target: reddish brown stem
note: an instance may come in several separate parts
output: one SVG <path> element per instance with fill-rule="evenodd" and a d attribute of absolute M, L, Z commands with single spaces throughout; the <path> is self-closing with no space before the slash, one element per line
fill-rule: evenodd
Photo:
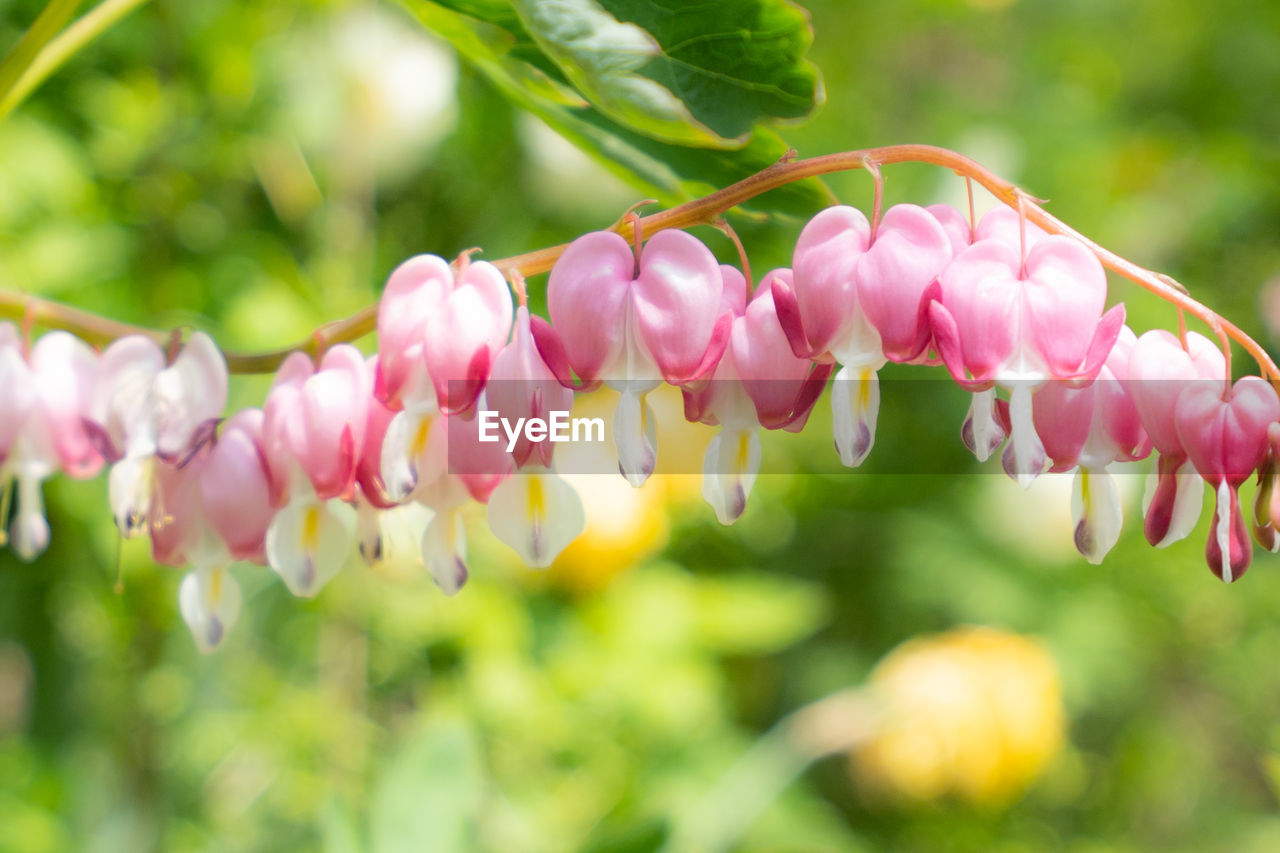
<path fill-rule="evenodd" d="M 946 168 L 983 186 L 1001 202 L 1018 210 L 1021 190 L 969 158 L 951 150 L 929 145 L 908 144 L 843 152 L 801 160 L 784 159 L 747 178 L 707 196 L 638 219 L 637 227 L 643 240 L 662 230 L 713 224 L 723 213 L 752 198 L 793 182 L 837 172 L 908 162 L 928 163 Z M 1264 377 L 1280 387 L 1280 370 L 1268 353 L 1242 330 L 1196 300 L 1165 277 L 1129 261 L 1101 246 L 1047 212 L 1028 196 L 1021 200 L 1027 219 L 1047 231 L 1076 239 L 1093 252 L 1104 266 L 1201 320 L 1224 341 L 1234 340 L 1257 362 Z M 0 291 L 0 317 L 21 318 L 32 304 L 39 324 L 71 331 L 99 347 L 121 336 L 136 333 L 147 335 L 164 345 L 169 333 L 131 326 L 23 294 Z M 266 373 L 274 371 L 287 355 L 298 350 L 315 356 L 316 343 L 311 338 L 294 346 L 272 352 L 253 354 L 227 353 L 228 368 L 235 373 Z M 344 319 L 331 322 L 318 330 L 328 344 L 355 340 L 375 330 L 376 304 Z M 568 246 L 563 244 L 493 261 L 505 273 L 514 270 L 527 277 L 548 272 Z M 612 229 L 621 232 L 625 224 L 619 221 Z"/>

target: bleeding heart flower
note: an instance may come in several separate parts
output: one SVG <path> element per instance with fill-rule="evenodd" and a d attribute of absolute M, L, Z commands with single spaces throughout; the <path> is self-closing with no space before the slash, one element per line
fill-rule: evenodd
<path fill-rule="evenodd" d="M 469 412 L 485 383 L 494 357 L 505 343 L 513 320 L 511 298 L 501 273 L 487 261 L 472 262 L 464 253 L 452 268 L 440 257 L 425 255 L 409 259 L 392 273 L 379 304 L 378 323 L 380 370 L 376 384 L 379 398 L 391 408 L 439 408 L 449 413 Z"/>
<path fill-rule="evenodd" d="M 811 220 L 800 235 L 794 255 L 793 280 L 775 279 L 772 286 L 777 312 L 796 356 L 812 358 L 827 354 L 842 366 L 832 385 L 833 423 L 836 445 L 843 463 L 851 467 L 861 464 L 873 446 L 879 403 L 878 370 L 889 360 L 904 362 L 919 360 L 926 354 L 930 341 L 929 304 L 939 296 L 938 277 L 953 257 L 952 241 L 935 215 L 916 205 L 897 205 L 887 212 L 874 235 L 863 213 L 845 205 L 826 209 Z"/>
<path fill-rule="evenodd" d="M 1141 420 L 1159 454 L 1156 467 L 1148 479 L 1144 499 L 1144 532 L 1149 544 L 1161 548 L 1185 538 L 1196 525 L 1202 507 L 1204 482 L 1189 460 L 1178 431 L 1176 413 L 1177 399 L 1188 386 L 1202 382 L 1216 387 L 1224 376 L 1226 367 L 1222 351 L 1210 340 L 1195 332 L 1186 333 L 1186 350 L 1175 335 L 1163 330 L 1151 330 L 1139 337 L 1130 356 L 1129 386 Z"/>
<path fill-rule="evenodd" d="M 22 560 L 31 561 L 48 547 L 50 532 L 44 513 L 41 482 L 60 470 L 80 479 L 96 474 L 103 462 L 85 431 L 84 422 L 89 391 L 97 358 L 87 345 L 65 332 L 51 332 L 41 337 L 31 349 L 29 360 L 22 357 L 20 340 L 8 324 L 0 325 L 0 376 L 7 399 L 0 420 L 0 505 L 6 506 L 11 483 L 17 481 L 17 510 L 9 530 L 13 550 Z M 0 526 L 0 544 L 7 537 Z"/>
<path fill-rule="evenodd" d="M 280 367 L 266 401 L 263 432 L 263 444 L 275 486 L 291 489 L 306 483 L 322 501 L 348 495 L 353 486 L 367 426 L 371 388 L 364 357 L 353 346 L 343 344 L 329 348 L 316 368 L 305 354 L 293 353 Z"/>
<path fill-rule="evenodd" d="M 1055 471 L 1075 470 L 1072 501 L 1076 547 L 1091 563 L 1100 563 L 1119 538 L 1123 520 L 1118 491 L 1106 467 L 1113 462 L 1126 462 L 1144 458 L 1150 451 L 1150 442 L 1140 420 L 1126 381 L 1130 354 L 1137 338 L 1128 327 L 1124 327 L 1111 353 L 1095 381 L 1085 388 L 1073 388 L 1063 381 L 1050 381 L 1034 393 L 1034 426 Z"/>
<path fill-rule="evenodd" d="M 573 391 L 561 384 L 535 345 L 528 308 L 520 305 L 517 312 L 512 341 L 496 356 L 486 393 L 486 403 L 499 417 L 513 424 L 522 419 L 539 419 L 548 423 L 552 411 L 568 412 L 573 404 Z M 517 466 L 523 466 L 533 457 L 541 467 L 550 467 L 554 445 L 549 438 L 532 443 L 523 431 L 516 440 L 512 455 Z"/>
<path fill-rule="evenodd" d="M 1268 427 L 1268 448 L 1266 459 L 1259 470 L 1258 482 L 1251 525 L 1256 540 L 1266 549 L 1273 552 L 1280 551 L 1280 488 L 1277 488 L 1277 480 L 1280 480 L 1280 422 Z"/>
<path fill-rule="evenodd" d="M 312 597 L 344 564 L 355 525 L 355 511 L 345 500 L 355 498 L 355 480 L 368 422 L 368 409 L 372 390 L 366 360 L 353 346 L 339 345 L 327 350 L 317 369 L 304 354 L 294 353 L 281 365 L 264 407 L 263 446 L 277 505 L 281 507 L 269 527 L 264 544 L 269 563 L 295 595 Z"/>
<path fill-rule="evenodd" d="M 489 526 L 497 537 L 516 551 L 527 565 L 534 568 L 548 568 L 555 559 L 585 529 L 585 516 L 581 500 L 573 486 L 553 471 L 535 462 L 523 467 L 498 485 L 489 498 L 487 512 Z"/>
<path fill-rule="evenodd" d="M 168 367 L 162 350 L 152 339 L 137 335 L 126 336 L 111 344 L 100 357 L 91 391 L 90 413 L 87 425 L 102 455 L 113 463 L 109 476 L 109 496 L 114 518 L 122 535 L 128 538 L 142 530 L 150 516 L 158 461 L 181 462 L 208 440 L 226 403 L 228 378 L 225 360 L 212 340 L 201 332 L 193 335 Z"/>
<path fill-rule="evenodd" d="M 4 406 L 0 407 L 0 465 L 3 465 L 9 454 L 11 446 L 23 429 L 37 399 L 37 391 L 23 353 L 22 343 L 12 323 L 0 323 L 0 388 L 4 389 L 5 399 Z"/>
<path fill-rule="evenodd" d="M 802 358 L 814 358 L 829 352 L 842 364 L 873 364 L 876 369 L 885 362 L 879 335 L 860 308 L 857 281 L 857 265 L 871 244 L 870 225 L 862 212 L 849 206 L 834 206 L 821 211 L 802 230 L 794 250 L 791 281 L 775 278 L 772 286 L 774 301 L 795 355 Z"/>
<path fill-rule="evenodd" d="M 217 649 L 237 620 L 242 604 L 241 592 L 227 566 L 239 558 L 261 561 L 264 536 L 272 514 L 266 468 L 258 443 L 263 414 L 257 410 L 247 410 L 230 419 L 219 438 L 202 446 L 180 465 L 157 462 L 156 487 L 148 521 L 154 560 L 162 564 L 193 567 L 179 586 L 179 608 L 200 651 L 207 653 Z"/>
<path fill-rule="evenodd" d="M 495 536 L 518 552 L 528 566 L 545 569 L 582 531 L 586 523 L 580 497 L 569 483 L 557 475 L 552 467 L 553 444 L 549 436 L 540 441 L 531 441 L 522 430 L 511 453 L 518 471 L 512 476 L 504 479 L 489 494 L 487 519 Z M 518 310 L 512 341 L 499 353 L 485 394 L 486 405 L 507 423 L 520 423 L 522 419 L 538 419 L 549 424 L 552 412 L 568 412 L 573 404 L 573 392 L 559 382 L 536 346 L 527 307 L 521 305 Z"/>
<path fill-rule="evenodd" d="M 701 388 L 684 390 L 686 418 L 724 428 L 710 443 L 704 462 L 703 493 L 722 524 L 731 524 L 741 516 L 761 463 L 758 428 L 799 430 L 804 425 L 833 367 L 829 364 L 815 365 L 808 359 L 795 356 L 778 317 L 773 298 L 773 280 L 781 278 L 790 284 L 791 270 L 781 269 L 767 273 L 749 304 L 736 309 L 729 345 L 710 382 Z M 746 292 L 744 275 L 733 268 L 722 268 L 727 292 Z"/>
<path fill-rule="evenodd" d="M 1107 282 L 1099 261 L 1081 244 L 1068 238 L 1049 235 L 1034 243 L 1022 263 L 1018 250 L 999 239 L 981 239 L 956 257 L 941 276 L 942 298 L 929 308 L 936 347 L 954 379 L 968 390 L 982 391 L 997 383 L 1010 388 L 1011 441 L 1004 455 L 1005 469 L 1026 487 L 1040 472 L 1047 460 L 1032 423 L 1031 392 L 1049 378 L 1086 384 L 1094 379 L 1114 345 L 1124 320 L 1124 305 L 1117 305 L 1103 315 Z M 986 440 L 975 435 L 975 446 L 986 446 Z"/>
<path fill-rule="evenodd" d="M 1206 549 L 1206 557 L 1212 570 L 1224 581 L 1230 582 L 1242 576 L 1250 564 L 1252 548 L 1239 503 L 1238 488 L 1261 465 L 1268 449 L 1268 428 L 1280 418 L 1280 400 L 1271 386 L 1260 377 L 1246 376 L 1236 382 L 1224 396 L 1218 383 L 1193 383 L 1179 395 L 1175 410 L 1178 434 L 1190 460 L 1200 474 L 1216 490 L 1216 510 Z"/>
<path fill-rule="evenodd" d="M 232 559 L 263 564 L 267 562 L 264 547 L 265 537 L 275 510 L 272 501 L 273 489 L 262 443 L 264 416 L 262 409 L 251 408 L 238 412 L 223 424 L 216 438 L 208 444 L 207 457 L 202 465 L 199 486 L 203 511 L 211 526 L 221 539 Z"/>
<path fill-rule="evenodd" d="M 886 212 L 870 245 L 857 263 L 856 274 L 859 305 L 879 334 L 885 357 L 894 362 L 910 362 L 919 358 L 929 346 L 931 339 L 928 311 L 930 302 L 939 296 L 938 277 L 953 258 L 952 242 L 934 215 L 917 205 L 901 204 L 892 207 Z"/>
<path fill-rule="evenodd" d="M 663 380 L 680 386 L 708 376 L 727 346 L 732 317 L 724 308 L 724 289 L 721 273 L 712 253 L 698 240 L 685 232 L 669 230 L 654 235 L 638 253 L 616 232 L 594 232 L 574 240 L 551 271 L 547 292 L 548 309 L 560 342 L 544 346 L 545 330 L 535 326 L 540 351 L 563 384 L 572 385 L 569 367 L 586 383 L 603 380 L 621 392 L 614 431 L 621 471 L 634 486 L 642 485 L 656 465 L 656 429 L 645 396 Z"/>

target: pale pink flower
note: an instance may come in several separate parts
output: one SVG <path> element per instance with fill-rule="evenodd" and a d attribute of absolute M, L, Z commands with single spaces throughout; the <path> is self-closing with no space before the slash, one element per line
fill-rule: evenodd
<path fill-rule="evenodd" d="M 1186 333 L 1186 350 L 1174 334 L 1163 330 L 1152 330 L 1141 335 L 1134 346 L 1128 367 L 1131 392 L 1140 417 L 1158 455 L 1156 466 L 1148 480 L 1144 500 L 1144 533 L 1149 543 L 1156 547 L 1165 547 L 1186 537 L 1196 525 L 1202 507 L 1204 482 L 1188 458 L 1177 428 L 1176 407 L 1180 394 L 1192 384 L 1203 383 L 1219 386 L 1226 374 L 1223 352 L 1210 340 L 1195 332 Z"/>
<path fill-rule="evenodd" d="M 663 381 L 681 386 L 709 375 L 728 342 L 731 314 L 724 309 L 722 276 L 712 253 L 697 239 L 682 231 L 666 230 L 654 235 L 638 253 L 618 234 L 606 231 L 589 233 L 573 241 L 551 271 L 547 293 L 549 314 L 561 344 L 544 346 L 542 338 L 550 338 L 543 326 L 538 344 L 552 369 L 564 384 L 572 384 L 569 367 L 585 384 L 603 380 L 622 393 L 613 428 L 622 473 L 635 487 L 643 484 L 656 464 L 656 426 L 645 396 Z"/>
<path fill-rule="evenodd" d="M 832 359 L 842 366 L 832 384 L 833 425 L 837 449 L 844 464 L 853 467 L 863 462 L 873 446 L 880 398 L 877 372 L 887 361 L 910 362 L 925 358 L 931 339 L 929 304 L 939 296 L 938 277 L 953 257 L 952 241 L 935 215 L 916 205 L 902 204 L 889 209 L 874 234 L 863 213 L 851 207 L 837 205 L 818 214 L 804 227 L 795 249 L 791 279 L 774 278 L 772 287 L 777 313 L 796 357 Z"/>
<path fill-rule="evenodd" d="M 779 269 L 766 273 L 749 304 L 729 303 L 735 313 L 729 347 L 704 388 L 684 391 L 686 418 L 723 427 L 709 445 L 704 462 L 702 490 L 722 524 L 731 524 L 742 515 L 762 460 L 758 428 L 799 430 L 804 424 L 832 369 L 832 364 L 814 365 L 812 361 L 795 355 L 779 320 L 773 298 L 773 282 L 780 277 L 790 283 L 791 270 Z M 740 271 L 722 267 L 727 293 L 745 293 L 745 279 Z"/>
<path fill-rule="evenodd" d="M 1003 457 L 1006 470 L 1025 486 L 1041 472 L 1047 460 L 1032 423 L 1032 391 L 1048 379 L 1067 380 L 1084 384 L 1094 379 L 1112 349 L 1124 320 L 1124 305 L 1117 305 L 1103 315 L 1106 297 L 1106 278 L 1098 259 L 1081 244 L 1066 237 L 1047 236 L 1034 243 L 1022 261 L 1017 247 L 994 237 L 977 241 L 954 259 L 941 276 L 942 299 L 933 303 L 930 310 L 935 346 L 955 380 L 970 391 L 985 391 L 997 383 L 1011 390 L 1009 413 L 1012 437 Z M 986 439 L 975 436 L 975 447 L 988 447 Z"/>
<path fill-rule="evenodd" d="M 1189 459 L 1203 478 L 1216 491 L 1216 508 L 1206 548 L 1206 558 L 1212 571 L 1227 583 L 1244 575 L 1251 561 L 1252 547 L 1239 503 L 1238 488 L 1262 463 L 1268 448 L 1268 428 L 1280 418 L 1280 401 L 1271 385 L 1259 377 L 1246 376 L 1235 383 L 1225 395 L 1218 383 L 1196 383 L 1188 385 L 1179 395 L 1175 410 L 1177 432 Z"/>
<path fill-rule="evenodd" d="M 554 471 L 552 458 L 554 446 L 549 436 L 534 443 L 522 430 L 511 453 L 517 471 L 497 485 L 489 496 L 487 515 L 491 530 L 502 541 L 517 551 L 527 565 L 545 569 L 585 528 L 585 517 L 579 496 L 572 486 Z M 559 382 L 535 344 L 528 309 L 522 305 L 518 310 L 511 342 L 498 354 L 485 394 L 485 407 L 510 424 L 519 424 L 524 419 L 538 419 L 548 424 L 554 412 L 570 412 L 574 393 Z"/>
<path fill-rule="evenodd" d="M 264 406 L 263 447 L 279 510 L 267 531 L 265 547 L 269 563 L 295 595 L 311 597 L 341 568 L 349 551 L 355 523 L 355 511 L 346 501 L 354 498 L 356 473 L 364 443 L 372 388 L 364 357 L 353 346 L 339 345 L 329 349 L 316 367 L 307 356 L 297 352 L 283 362 Z"/>
<path fill-rule="evenodd" d="M 0 324 L 0 380 L 7 398 L 0 414 L 0 493 L 6 492 L 16 480 L 17 509 L 8 533 L 14 552 L 28 562 L 47 549 L 51 535 L 44 513 L 41 482 L 61 470 L 78 479 L 95 475 L 103 463 L 84 427 L 88 393 L 97 358 L 87 345 L 66 332 L 58 331 L 43 335 L 32 348 L 29 357 L 23 359 L 21 342 L 9 324 Z"/>
<path fill-rule="evenodd" d="M 391 274 L 378 307 L 379 354 L 378 397 L 392 409 L 435 408 L 451 413 L 469 411 L 485 384 L 493 360 L 506 341 L 512 322 L 511 298 L 501 272 L 485 261 L 473 262 L 464 254 L 453 267 L 437 256 L 421 255 L 404 262 Z"/>
<path fill-rule="evenodd" d="M 1091 563 L 1099 563 L 1118 540 L 1123 521 L 1119 494 L 1106 466 L 1114 462 L 1126 462 L 1144 458 L 1150 451 L 1150 441 L 1142 425 L 1127 384 L 1128 363 L 1136 338 L 1128 327 L 1124 327 L 1111 353 L 1094 382 L 1083 388 L 1074 388 L 1062 381 L 1050 381 L 1034 393 L 1034 426 L 1055 471 L 1074 470 L 1072 508 L 1075 521 L 1074 540 L 1077 548 Z"/>
<path fill-rule="evenodd" d="M 139 335 L 126 336 L 111 344 L 99 359 L 91 391 L 89 425 L 100 451 L 112 464 L 109 479 L 109 495 L 113 516 L 123 537 L 133 536 L 145 526 L 151 510 L 158 461 L 181 462 L 207 440 L 226 403 L 228 378 L 225 360 L 214 342 L 204 333 L 196 332 L 167 367 L 164 353 L 153 340 Z"/>

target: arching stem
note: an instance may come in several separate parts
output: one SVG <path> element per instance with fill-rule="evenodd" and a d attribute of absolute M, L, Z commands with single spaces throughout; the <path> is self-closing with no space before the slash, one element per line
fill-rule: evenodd
<path fill-rule="evenodd" d="M 871 225 L 871 243 L 875 242 L 882 213 L 883 201 L 884 180 L 877 162 L 869 156 L 864 158 L 863 166 L 873 178 L 874 184 L 873 207 Z"/>
<path fill-rule="evenodd" d="M 1025 279 L 1027 274 L 1026 270 L 1027 250 L 1027 230 L 1026 197 L 1020 190 L 1017 194 L 1017 209 L 1019 217 L 1019 234 L 1020 268 L 1019 277 Z"/>
<path fill-rule="evenodd" d="M 754 283 L 747 253 L 743 244 L 735 229 L 724 218 L 718 218 L 715 223 L 715 227 L 727 236 L 734 245 L 738 253 L 742 270 L 747 287 L 747 297 L 749 301 L 754 292 Z"/>
<path fill-rule="evenodd" d="M 969 236 L 969 242 L 973 243 L 976 237 L 976 227 L 977 223 L 973 182 L 971 177 L 965 176 L 966 191 L 968 204 Z"/>
<path fill-rule="evenodd" d="M 766 192 L 797 181 L 843 171 L 866 168 L 870 161 L 880 166 L 906 162 L 926 163 L 946 168 L 981 185 L 999 201 L 1017 209 L 1021 190 L 968 157 L 948 149 L 922 144 L 906 144 L 831 154 L 807 159 L 780 161 L 745 179 L 709 195 L 638 219 L 637 227 L 644 240 L 661 230 L 711 224 L 731 208 Z M 1043 209 L 1028 196 L 1022 202 L 1027 219 L 1048 232 L 1074 238 L 1091 251 L 1104 266 L 1195 317 L 1240 345 L 1258 363 L 1262 375 L 1280 388 L 1280 372 L 1271 356 L 1239 327 L 1222 318 L 1161 275 L 1132 262 L 1099 245 Z M 116 322 L 73 308 L 41 300 L 35 315 L 42 326 L 69 330 L 90 343 L 101 346 L 121 336 L 136 333 L 147 335 L 163 345 L 168 333 Z M 314 355 L 315 342 L 309 339 L 285 349 L 257 354 L 226 353 L 229 369 L 235 373 L 272 373 L 289 354 L 298 350 Z M 562 244 L 494 261 L 495 266 L 529 276 L 548 272 L 569 245 Z M 321 328 L 329 344 L 355 340 L 375 330 L 376 304 Z M 0 317 L 20 318 L 35 296 L 0 290 Z M 623 223 L 615 223 L 613 230 L 621 232 Z"/>

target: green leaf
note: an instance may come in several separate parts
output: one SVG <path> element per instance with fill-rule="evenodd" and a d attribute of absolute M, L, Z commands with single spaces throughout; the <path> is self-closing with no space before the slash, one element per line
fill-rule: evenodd
<path fill-rule="evenodd" d="M 816 631 L 826 621 L 828 608 L 818 586 L 780 575 L 744 573 L 731 576 L 700 579 L 698 587 L 698 632 L 706 646 L 725 653 L 751 655 L 775 653 L 793 645 Z"/>
<path fill-rule="evenodd" d="M 577 98 L 558 71 L 525 60 L 521 45 L 534 44 L 520 26 L 501 14 L 496 0 L 401 0 L 422 24 L 452 43 L 459 54 L 516 105 L 535 114 L 563 136 L 626 181 L 666 205 L 679 204 L 752 175 L 782 158 L 790 148 L 776 133 L 761 127 L 739 149 L 693 148 L 659 141 L 621 124 Z M 781 187 L 743 205 L 745 209 L 808 216 L 835 201 L 823 182 L 812 179 Z M 488 21 L 472 15 L 487 15 Z"/>
<path fill-rule="evenodd" d="M 746 143 L 757 123 L 780 119 L 799 119 L 809 114 L 823 98 L 819 72 L 803 57 L 813 39 L 806 11 L 786 0 L 711 0 L 694 4 L 675 0 L 439 0 L 442 6 L 505 30 L 512 38 L 512 54 L 554 77 L 547 60 L 600 112 L 627 128 L 649 137 L 679 144 L 715 147 L 738 147 Z"/>
<path fill-rule="evenodd" d="M 375 784 L 371 801 L 370 827 L 373 853 L 442 853 L 472 849 L 471 841 L 483 787 L 483 769 L 474 734 L 463 721 L 434 720 L 400 744 Z"/>
<path fill-rule="evenodd" d="M 805 9 L 786 0 L 705 0 L 696 4 L 680 0 L 601 0 L 602 5 L 620 20 L 639 24 L 662 46 L 662 52 L 639 71 L 677 95 L 697 120 L 723 138 L 745 140 L 756 123 L 773 119 L 799 119 L 808 115 L 823 99 L 819 69 L 803 58 L 812 42 L 812 30 Z"/>
<path fill-rule="evenodd" d="M 571 82 L 599 111 L 625 126 L 664 141 L 703 146 L 741 143 L 745 138 L 724 140 L 696 119 L 679 97 L 664 85 L 637 72 L 663 59 L 663 48 L 650 33 L 636 25 L 619 21 L 592 0 L 511 0 L 528 32 Z"/>

